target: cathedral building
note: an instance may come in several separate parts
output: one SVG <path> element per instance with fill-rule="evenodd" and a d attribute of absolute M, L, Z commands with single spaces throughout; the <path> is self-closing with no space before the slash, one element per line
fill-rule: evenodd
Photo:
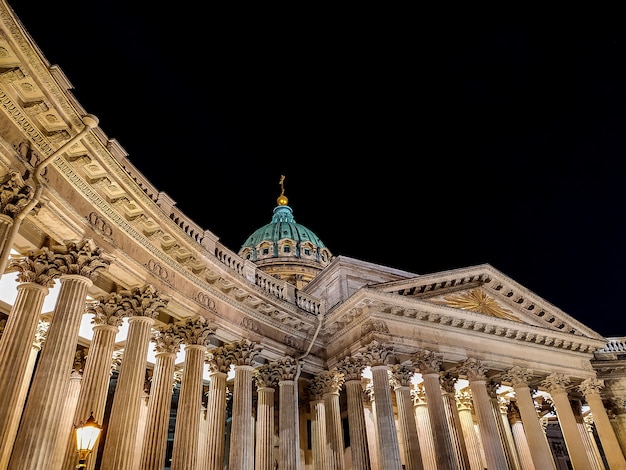
<path fill-rule="evenodd" d="M 72 93 L 69 78 L 45 57 L 46 44 L 36 44 L 6 0 L 0 0 L 0 351 L 0 470 L 71 470 L 79 464 L 74 429 L 92 417 L 103 428 L 95 447 L 85 459 L 86 468 L 108 470 L 162 469 L 215 470 L 485 470 L 626 470 L 626 383 L 624 338 L 605 338 L 488 264 L 426 274 L 413 273 L 333 253 L 313 231 L 297 222 L 297 207 L 290 207 L 285 177 L 278 178 L 276 207 L 265 225 L 242 237 L 241 247 L 225 247 L 210 229 L 199 226 L 134 167 L 120 143 L 108 137 Z"/>

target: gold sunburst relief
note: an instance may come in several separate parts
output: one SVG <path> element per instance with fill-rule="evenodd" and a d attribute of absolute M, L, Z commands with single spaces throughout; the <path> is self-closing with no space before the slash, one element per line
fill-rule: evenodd
<path fill-rule="evenodd" d="M 443 301 L 437 302 L 455 308 L 472 311 L 500 318 L 521 322 L 519 318 L 514 315 L 508 310 L 502 307 L 492 298 L 487 295 L 480 289 L 474 289 L 470 291 L 460 294 L 443 296 Z"/>

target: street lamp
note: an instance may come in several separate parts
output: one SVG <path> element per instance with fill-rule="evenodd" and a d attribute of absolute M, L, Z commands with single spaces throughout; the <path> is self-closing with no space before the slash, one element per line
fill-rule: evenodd
<path fill-rule="evenodd" d="M 77 469 L 82 469 L 86 468 L 86 461 L 88 456 L 93 449 L 102 429 L 96 422 L 92 412 L 87 420 L 76 427 L 76 431 L 77 451 L 79 455 L 79 461 Z"/>

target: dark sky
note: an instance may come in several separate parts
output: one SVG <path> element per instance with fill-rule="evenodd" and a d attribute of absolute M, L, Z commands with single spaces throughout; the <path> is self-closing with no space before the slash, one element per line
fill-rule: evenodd
<path fill-rule="evenodd" d="M 13 0 L 13 6 L 45 56 L 65 72 L 85 110 L 99 117 L 102 130 L 126 149 L 132 162 L 161 190 L 169 194 L 184 213 L 236 252 L 251 232 L 270 221 L 279 191 L 279 175 L 286 174 L 285 191 L 297 222 L 313 230 L 333 253 L 423 274 L 487 263 L 606 337 L 625 336 L 626 237 L 624 159 L 626 144 L 626 35 L 617 15 L 591 18 L 551 18 L 495 21 L 476 12 L 452 21 L 449 16 L 419 16 L 391 5 L 372 10 L 327 11 L 262 4 L 252 9 L 176 4 L 178 10 L 132 7 L 129 1 L 45 2 L 32 9 L 28 3 Z"/>

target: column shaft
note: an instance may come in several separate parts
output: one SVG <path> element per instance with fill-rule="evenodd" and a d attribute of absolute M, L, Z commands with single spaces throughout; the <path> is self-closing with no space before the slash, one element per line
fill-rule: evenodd
<path fill-rule="evenodd" d="M 361 384 L 361 379 L 357 380 L 349 380 L 345 382 L 347 404 L 352 466 L 353 470 L 370 470 L 370 463 L 363 403 L 363 390 Z"/>
<path fill-rule="evenodd" d="M 483 462 L 480 450 L 480 446 L 476 431 L 471 408 L 470 398 L 463 392 L 459 410 L 459 419 L 464 438 L 471 470 L 482 470 L 486 467 Z"/>
<path fill-rule="evenodd" d="M 535 470 L 536 468 L 534 464 L 531 451 L 528 445 L 527 437 L 524 428 L 524 426 L 521 419 L 517 419 L 512 422 L 511 428 L 514 440 L 519 457 L 521 469 L 526 470 Z M 555 467 L 547 467 L 551 469 Z"/>
<path fill-rule="evenodd" d="M 299 470 L 299 448 L 296 412 L 297 408 L 295 386 L 295 381 L 291 380 L 281 380 L 279 383 L 279 442 L 280 460 L 278 468 L 282 470 Z"/>
<path fill-rule="evenodd" d="M 32 356 L 32 345 L 45 297 L 48 293 L 48 288 L 36 283 L 24 283 L 17 286 L 18 294 L 9 314 L 2 337 L 0 339 L 0 364 L 11 364 L 11 367 L 0 367 L 0 424 L 0 470 L 5 470 L 8 464 L 19 425 L 21 414 L 26 400 L 25 385 L 30 383 L 34 362 Z"/>
<path fill-rule="evenodd" d="M 326 429 L 326 415 L 324 401 L 322 400 L 315 400 L 311 402 L 312 416 L 312 443 L 313 465 L 313 470 L 325 470 L 326 454 L 326 438 L 327 434 Z"/>
<path fill-rule="evenodd" d="M 428 412 L 427 402 L 421 400 L 415 407 L 415 412 L 418 429 L 418 438 L 420 442 L 420 448 L 422 456 L 423 465 L 425 470 L 437 470 L 437 461 L 432 427 Z"/>
<path fill-rule="evenodd" d="M 376 419 L 380 451 L 379 456 L 381 468 L 387 470 L 401 470 L 402 466 L 397 433 L 390 389 L 388 373 L 388 367 L 385 365 L 375 365 L 371 367 L 374 395 L 376 402 Z"/>
<path fill-rule="evenodd" d="M 207 404 L 207 434 L 208 440 L 206 444 L 206 470 L 222 470 L 223 466 L 225 443 L 226 408 L 227 392 L 226 373 L 220 372 L 214 372 L 210 374 L 210 380 Z"/>
<path fill-rule="evenodd" d="M 600 394 L 586 394 L 585 397 L 590 408 L 596 428 L 608 465 L 612 469 L 626 468 L 626 462 L 618 441 L 613 430 L 601 398 Z"/>
<path fill-rule="evenodd" d="M 165 465 L 165 461 L 172 395 L 173 395 L 173 380 L 176 354 L 171 352 L 157 354 L 152 380 L 152 385 L 148 402 L 147 422 L 140 466 L 140 470 L 160 470 Z"/>
<path fill-rule="evenodd" d="M 329 470 L 343 470 L 345 466 L 344 447 L 340 408 L 338 392 L 332 392 L 323 394 L 326 418 L 326 427 L 328 439 L 327 456 L 327 463 L 326 468 Z"/>
<path fill-rule="evenodd" d="M 59 437 L 56 443 L 53 457 L 51 463 L 51 470 L 61 469 L 62 468 L 67 446 L 67 440 L 61 437 L 66 436 L 75 437 L 73 417 L 75 412 L 81 388 L 82 375 L 74 370 L 70 376 L 67 398 L 64 405 L 64 409 L 58 431 Z M 74 456 L 77 457 L 76 446 L 74 444 Z M 78 462 L 76 458 L 75 466 Z"/>
<path fill-rule="evenodd" d="M 456 470 L 458 466 L 455 450 L 450 435 L 444 401 L 440 384 L 440 376 L 438 372 L 422 372 L 423 382 L 426 395 L 429 416 L 432 428 L 437 462 L 437 468 L 440 470 Z"/>
<path fill-rule="evenodd" d="M 252 457 L 251 453 L 253 436 L 250 418 L 252 415 L 252 374 L 253 368 L 248 365 L 235 365 L 235 379 L 233 393 L 232 420 L 229 466 L 229 470 L 249 470 L 251 467 Z"/>
<path fill-rule="evenodd" d="M 255 455 L 256 454 L 255 462 L 257 470 L 273 470 L 274 466 L 274 445 L 273 441 L 274 431 L 274 408 L 275 390 L 271 387 L 262 387 L 257 390 L 258 399 L 257 408 L 257 430 Z"/>
<path fill-rule="evenodd" d="M 586 470 L 593 468 L 586 451 L 586 447 L 579 429 L 566 391 L 561 389 L 552 389 L 550 391 L 556 410 L 558 418 L 571 462 L 575 470 Z"/>
<path fill-rule="evenodd" d="M 395 389 L 398 412 L 398 418 L 400 433 L 404 442 L 404 468 L 407 470 L 423 470 L 423 466 L 420 446 L 418 437 L 417 426 L 413 410 L 413 406 L 410 394 L 410 387 L 406 386 L 397 386 Z"/>
<path fill-rule="evenodd" d="M 138 428 L 139 414 L 145 379 L 146 360 L 151 328 L 154 322 L 153 318 L 145 316 L 131 316 L 129 320 L 129 330 L 110 415 L 108 426 L 105 437 L 105 444 L 102 459 L 101 470 L 132 470 L 135 439 Z"/>
<path fill-rule="evenodd" d="M 40 470 L 44 468 L 49 468 L 58 436 L 59 427 L 64 409 L 63 404 L 68 392 L 70 375 L 72 370 L 82 315 L 85 311 L 85 302 L 87 290 L 93 283 L 89 278 L 79 275 L 65 275 L 60 278 L 61 286 L 48 332 L 45 346 L 41 352 L 22 417 L 8 468 L 13 470 L 24 469 Z"/>
<path fill-rule="evenodd" d="M 538 416 L 530 390 L 528 386 L 521 384 L 514 384 L 517 405 L 521 418 L 526 439 L 534 465 L 538 469 L 555 469 L 555 463 L 542 425 Z"/>
<path fill-rule="evenodd" d="M 200 416 L 202 401 L 202 377 L 206 347 L 201 345 L 187 344 L 185 351 L 185 362 L 180 394 L 179 398 L 172 457 L 172 470 L 196 470 L 197 463 Z"/>

